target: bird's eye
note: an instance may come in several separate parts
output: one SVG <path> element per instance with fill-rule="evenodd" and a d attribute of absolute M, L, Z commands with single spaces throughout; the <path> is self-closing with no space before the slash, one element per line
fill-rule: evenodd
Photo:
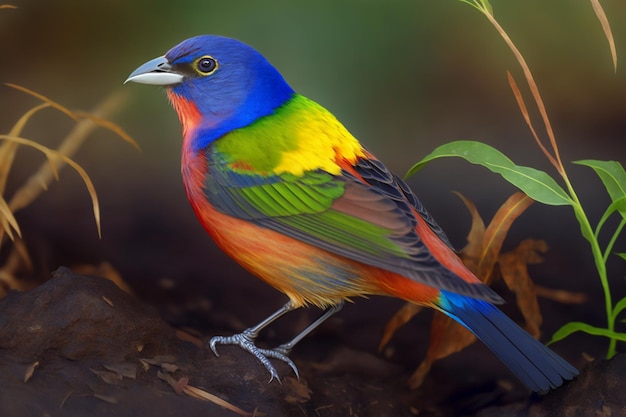
<path fill-rule="evenodd" d="M 212 57 L 208 56 L 204 56 L 195 61 L 195 68 L 198 73 L 202 75 L 208 75 L 214 72 L 217 68 L 217 61 Z"/>

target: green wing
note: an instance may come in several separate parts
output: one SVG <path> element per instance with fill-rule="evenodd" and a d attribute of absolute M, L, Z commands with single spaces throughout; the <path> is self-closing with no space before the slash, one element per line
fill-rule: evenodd
<path fill-rule="evenodd" d="M 358 176 L 346 171 L 337 176 L 321 171 L 310 171 L 301 176 L 287 174 L 263 176 L 234 171 L 224 164 L 208 159 L 209 172 L 205 181 L 205 196 L 216 209 L 231 216 L 245 220 L 351 259 L 395 272 L 424 284 L 494 302 L 501 302 L 501 298 L 486 286 L 467 283 L 440 264 L 432 255 L 416 231 L 417 222 L 423 221 L 449 245 L 445 235 L 404 183 L 392 174 L 378 160 L 362 159 L 353 167 Z"/>

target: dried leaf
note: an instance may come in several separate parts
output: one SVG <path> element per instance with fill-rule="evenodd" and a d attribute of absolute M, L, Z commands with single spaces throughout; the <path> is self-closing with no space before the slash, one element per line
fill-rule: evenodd
<path fill-rule="evenodd" d="M 146 360 L 142 358 L 143 359 L 139 359 L 139 361 L 144 370 L 144 371 L 148 371 L 150 369 L 150 365 L 152 365 L 146 361 Z"/>
<path fill-rule="evenodd" d="M 117 373 L 121 377 L 132 379 L 136 379 L 137 373 L 137 366 L 135 363 L 125 362 L 120 363 L 110 364 L 103 364 L 103 367 L 108 370 Z"/>
<path fill-rule="evenodd" d="M 489 285 L 494 276 L 493 272 L 504 240 L 513 222 L 520 215 L 532 204 L 533 200 L 519 191 L 510 197 L 498 210 L 486 228 L 483 220 L 474 204 L 460 193 L 456 193 L 466 206 L 472 215 L 472 226 L 467 239 L 468 243 L 461 251 L 461 256 L 464 263 L 482 281 Z M 428 350 L 425 358 L 409 380 L 410 388 L 417 388 L 422 384 L 432 365 L 436 360 L 444 358 L 465 348 L 476 340 L 475 336 L 452 319 L 441 313 L 435 312 L 431 326 L 430 340 Z M 407 303 L 397 312 L 387 324 L 379 347 L 379 351 L 385 346 L 398 328 L 405 324 L 416 314 L 420 311 L 422 307 Z"/>
<path fill-rule="evenodd" d="M 93 394 L 94 398 L 95 398 L 99 399 L 111 404 L 116 404 L 118 403 L 118 399 L 115 397 L 107 395 L 95 393 Z"/>
<path fill-rule="evenodd" d="M 386 346 L 393 335 L 397 330 L 399 328 L 406 324 L 411 318 L 421 311 L 424 307 L 410 303 L 406 303 L 398 310 L 390 320 L 385 327 L 378 349 L 379 353 Z"/>
<path fill-rule="evenodd" d="M 160 355 L 150 359 L 143 358 L 139 360 L 146 371 L 149 367 L 149 365 L 157 366 L 161 368 L 164 372 L 169 373 L 175 372 L 181 368 L 173 362 L 177 361 L 175 356 L 169 355 Z"/>
<path fill-rule="evenodd" d="M 452 319 L 440 312 L 435 312 L 431 325 L 431 329 L 429 345 L 426 356 L 417 369 L 411 376 L 409 380 L 409 385 L 412 389 L 416 389 L 422 384 L 432 365 L 437 360 L 446 357 L 463 349 L 471 344 L 476 340 L 475 336 L 462 326 L 458 324 Z"/>
<path fill-rule="evenodd" d="M 174 390 L 178 395 L 182 395 L 184 392 L 184 390 L 187 386 L 189 381 L 189 377 L 182 377 L 177 380 L 171 376 L 158 370 L 157 375 L 158 378 L 166 381 Z"/>
<path fill-rule="evenodd" d="M 470 213 L 472 218 L 471 228 L 467 238 L 467 245 L 460 251 L 463 262 L 470 270 L 476 274 L 479 268 L 479 264 L 483 246 L 483 236 L 485 232 L 485 224 L 474 203 L 458 192 L 454 192 L 463 202 Z"/>
<path fill-rule="evenodd" d="M 179 366 L 175 364 L 169 363 L 162 363 L 161 365 L 161 369 L 165 372 L 172 373 L 176 372 L 179 368 Z"/>
<path fill-rule="evenodd" d="M 146 358 L 140 359 L 143 361 L 151 365 L 158 366 L 160 367 L 163 363 L 172 363 L 176 361 L 176 357 L 172 355 L 158 355 L 152 358 Z"/>
<path fill-rule="evenodd" d="M 538 296 L 544 298 L 550 299 L 564 304 L 581 304 L 587 301 L 587 294 L 580 292 L 572 292 L 564 290 L 553 289 L 544 287 L 543 286 L 535 285 L 535 289 Z"/>
<path fill-rule="evenodd" d="M 487 284 L 491 283 L 490 278 L 501 250 L 504 240 L 512 224 L 534 201 L 525 194 L 521 192 L 516 192 L 506 200 L 506 201 L 498 210 L 485 231 L 483 238 L 482 251 L 479 262 L 479 267 L 476 274 L 479 279 Z"/>
<path fill-rule="evenodd" d="M 500 256 L 498 260 L 502 276 L 508 288 L 516 294 L 516 301 L 519 309 L 524 317 L 526 324 L 526 330 L 537 339 L 540 335 L 540 327 L 542 323 L 542 316 L 539 307 L 535 287 L 533 282 L 528 273 L 527 264 L 538 263 L 542 261 L 540 253 L 545 253 L 548 249 L 546 242 L 541 240 L 526 239 L 519 244 L 517 248 Z"/>
<path fill-rule="evenodd" d="M 110 384 L 115 384 L 119 383 L 123 379 L 121 375 L 116 372 L 99 370 L 93 369 L 90 368 L 90 371 L 102 379 L 105 383 Z"/>

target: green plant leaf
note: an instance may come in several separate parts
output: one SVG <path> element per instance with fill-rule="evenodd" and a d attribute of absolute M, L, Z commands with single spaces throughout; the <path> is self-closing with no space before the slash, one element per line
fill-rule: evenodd
<path fill-rule="evenodd" d="M 619 256 L 621 258 L 626 261 L 626 253 L 615 253 L 615 255 Z"/>
<path fill-rule="evenodd" d="M 551 340 L 547 344 L 549 345 L 561 340 L 578 331 L 580 331 L 597 336 L 603 336 L 608 338 L 626 342 L 626 333 L 622 333 L 608 330 L 608 329 L 596 327 L 582 322 L 569 322 L 557 330 L 553 335 Z"/>
<path fill-rule="evenodd" d="M 492 6 L 491 5 L 488 0 L 459 0 L 463 3 L 465 3 L 475 8 L 483 13 L 486 13 L 493 14 Z"/>
<path fill-rule="evenodd" d="M 475 141 L 455 141 L 443 145 L 437 148 L 431 153 L 418 162 L 407 172 L 406 177 L 412 175 L 429 162 L 435 159 L 447 157 L 460 157 L 471 163 L 480 165 L 502 176 L 510 183 L 518 188 L 536 201 L 549 205 L 572 205 L 572 201 L 565 191 L 558 185 L 554 179 L 544 172 L 530 167 L 516 165 L 507 157 L 496 149 L 486 144 Z"/>
<path fill-rule="evenodd" d="M 573 161 L 573 163 L 589 167 L 593 169 L 602 181 L 612 201 L 616 201 L 626 196 L 626 171 L 620 163 L 616 161 L 586 160 Z M 626 209 L 622 207 L 619 210 L 622 215 L 626 218 Z"/>

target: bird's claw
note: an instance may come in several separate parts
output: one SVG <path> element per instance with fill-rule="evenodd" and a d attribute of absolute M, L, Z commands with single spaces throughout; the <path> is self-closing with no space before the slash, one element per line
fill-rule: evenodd
<path fill-rule="evenodd" d="M 280 383 L 281 381 L 277 371 L 268 358 L 281 360 L 289 365 L 299 380 L 299 373 L 295 364 L 287 355 L 290 351 L 282 345 L 274 349 L 261 349 L 254 344 L 255 335 L 247 331 L 231 336 L 216 336 L 210 339 L 209 345 L 214 354 L 218 356 L 216 345 L 221 344 L 237 345 L 250 353 L 257 358 L 270 374 L 270 382 L 275 379 Z"/>

